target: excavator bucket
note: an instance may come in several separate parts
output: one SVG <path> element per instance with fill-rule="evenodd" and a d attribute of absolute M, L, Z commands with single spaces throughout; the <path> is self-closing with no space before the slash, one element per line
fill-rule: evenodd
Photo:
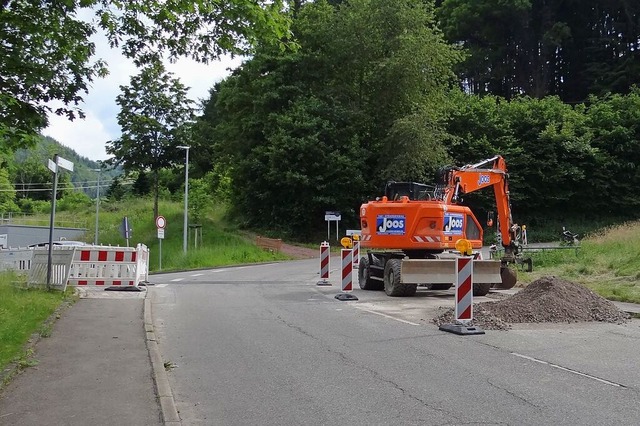
<path fill-rule="evenodd" d="M 401 264 L 401 282 L 409 284 L 451 284 L 455 283 L 455 259 L 404 259 Z"/>
<path fill-rule="evenodd" d="M 406 259 L 402 261 L 401 272 L 401 282 L 408 284 L 454 284 L 456 279 L 455 259 Z M 473 260 L 473 283 L 481 283 L 499 284 L 502 282 L 501 273 L 501 262 L 492 260 Z"/>
<path fill-rule="evenodd" d="M 510 289 L 514 287 L 517 282 L 517 274 L 516 270 L 511 268 L 507 266 L 503 266 L 500 273 L 501 277 L 501 282 L 493 287 L 499 289 Z"/>
<path fill-rule="evenodd" d="M 473 263 L 473 283 L 483 283 L 500 284 L 502 280 L 501 275 L 501 262 L 492 260 L 475 260 Z"/>

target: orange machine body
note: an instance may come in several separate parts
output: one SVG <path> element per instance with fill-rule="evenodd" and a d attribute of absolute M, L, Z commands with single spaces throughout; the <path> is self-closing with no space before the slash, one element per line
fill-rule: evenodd
<path fill-rule="evenodd" d="M 457 168 L 447 168 L 441 174 L 439 183 L 431 189 L 426 185 L 410 182 L 392 182 L 387 185 L 385 196 L 360 206 L 361 247 L 373 249 L 396 249 L 405 251 L 409 257 L 423 257 L 427 255 L 455 249 L 455 243 L 460 239 L 465 239 L 470 241 L 474 249 L 481 249 L 483 241 L 483 228 L 469 208 L 460 204 L 463 195 L 485 188 L 492 188 L 495 196 L 499 228 L 503 245 L 506 251 L 511 253 L 517 251 L 515 233 L 518 227 L 512 222 L 508 185 L 508 178 L 505 161 L 500 155 L 477 163 Z"/>
<path fill-rule="evenodd" d="M 482 248 L 483 234 L 482 228 L 477 220 L 468 207 L 459 205 L 448 205 L 439 201 L 411 201 L 408 196 L 402 196 L 400 200 L 390 201 L 385 197 L 378 201 L 372 201 L 361 206 L 360 216 L 361 222 L 361 247 L 376 249 L 397 249 L 409 251 L 424 251 L 435 254 L 448 250 L 453 250 L 457 241 L 464 238 L 470 241 L 474 249 Z"/>

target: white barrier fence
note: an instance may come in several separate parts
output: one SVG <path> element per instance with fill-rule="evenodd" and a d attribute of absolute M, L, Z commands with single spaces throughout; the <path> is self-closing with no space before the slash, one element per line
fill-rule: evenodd
<path fill-rule="evenodd" d="M 65 291 L 68 283 L 75 251 L 75 247 L 61 247 L 52 251 L 51 262 L 51 273 L 49 283 L 49 288 Z M 43 286 L 47 285 L 48 265 L 48 250 L 33 250 L 33 254 L 27 284 L 29 286 Z"/>
<path fill-rule="evenodd" d="M 55 272 L 51 285 L 57 288 L 63 284 L 60 280 L 65 280 L 64 285 L 81 286 L 116 287 L 128 287 L 135 288 L 142 282 L 146 282 L 148 278 L 149 251 L 147 245 L 139 244 L 135 247 L 87 246 L 69 247 L 53 247 L 52 254 L 56 255 L 55 262 L 52 262 L 52 268 Z M 22 249 L 16 249 L 0 250 L 0 270 L 14 270 L 20 272 L 29 272 L 29 284 L 46 284 L 46 279 L 48 264 L 48 248 Z M 60 265 L 66 264 L 67 257 L 62 258 L 63 253 L 71 256 L 70 264 L 66 267 Z"/>
<path fill-rule="evenodd" d="M 34 250 L 27 248 L 18 248 L 16 249 L 4 249 L 0 250 L 0 271 L 8 270 L 21 271 L 29 271 L 31 268 L 31 264 Z"/>

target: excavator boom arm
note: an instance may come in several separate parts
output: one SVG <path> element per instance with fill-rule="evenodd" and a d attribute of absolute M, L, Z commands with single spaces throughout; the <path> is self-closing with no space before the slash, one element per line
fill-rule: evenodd
<path fill-rule="evenodd" d="M 448 178 L 448 183 L 444 201 L 448 204 L 453 204 L 457 202 L 462 194 L 466 194 L 489 187 L 493 187 L 494 192 L 502 242 L 505 247 L 511 246 L 515 238 L 515 232 L 513 225 L 509 196 L 508 181 L 508 177 L 505 160 L 500 155 L 472 165 L 463 166 L 462 168 L 452 170 Z"/>

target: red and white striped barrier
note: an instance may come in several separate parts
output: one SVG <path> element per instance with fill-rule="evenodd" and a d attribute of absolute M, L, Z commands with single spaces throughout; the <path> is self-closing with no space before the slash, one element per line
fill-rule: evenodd
<path fill-rule="evenodd" d="M 329 278 L 330 256 L 330 246 L 328 242 L 325 241 L 320 244 L 320 275 L 321 281 L 318 282 L 317 285 L 331 285 L 328 280 Z"/>
<path fill-rule="evenodd" d="M 359 240 L 355 239 L 353 241 L 353 249 L 352 247 L 353 253 L 353 268 L 358 268 L 359 266 L 359 247 L 360 243 Z"/>
<path fill-rule="evenodd" d="M 473 257 L 458 257 L 456 260 L 456 278 L 455 297 L 456 301 L 455 306 L 455 321 L 465 324 L 469 322 L 473 319 L 473 278 Z"/>
<path fill-rule="evenodd" d="M 457 257 L 455 263 L 456 270 L 455 295 L 455 324 L 441 324 L 438 329 L 460 335 L 469 335 L 486 334 L 479 326 L 470 326 L 469 324 L 473 319 L 473 257 Z"/>
<path fill-rule="evenodd" d="M 352 291 L 352 272 L 353 268 L 352 249 L 341 249 L 342 267 L 342 292 L 348 292 Z"/>
<path fill-rule="evenodd" d="M 139 283 L 146 280 L 148 275 L 148 248 L 142 244 L 138 244 L 137 247 L 117 247 L 97 246 L 77 248 L 71 268 L 71 273 L 69 279 L 69 285 L 76 286 L 94 286 L 137 287 Z"/>

